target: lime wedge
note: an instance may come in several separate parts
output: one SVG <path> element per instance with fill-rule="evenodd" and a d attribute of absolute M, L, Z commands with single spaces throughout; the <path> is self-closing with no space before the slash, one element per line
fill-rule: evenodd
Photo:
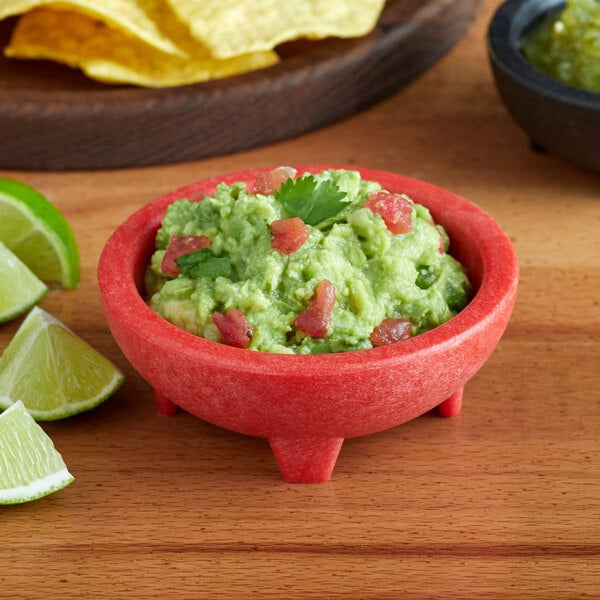
<path fill-rule="evenodd" d="M 0 408 L 7 408 L 17 401 L 22 401 L 26 408 L 36 420 L 54 420 L 70 416 L 95 407 L 112 395 L 122 383 L 124 377 L 117 367 L 46 311 L 36 306 L 32 309 L 15 334 L 0 359 Z"/>
<path fill-rule="evenodd" d="M 70 226 L 64 217 L 54 205 L 37 191 L 24 183 L 10 179 L 0 178 L 0 240 L 43 281 L 58 283 L 69 290 L 75 288 L 79 282 L 80 272 L 80 262 L 76 239 Z"/>
<path fill-rule="evenodd" d="M 13 319 L 25 312 L 40 300 L 48 291 L 47 286 L 0 241 L 0 323 Z"/>
<path fill-rule="evenodd" d="M 20 401 L 0 415 L 0 504 L 16 504 L 40 498 L 63 488 L 73 481 L 74 477 L 69 472 L 61 456 L 55 448 L 50 438 L 26 410 Z"/>

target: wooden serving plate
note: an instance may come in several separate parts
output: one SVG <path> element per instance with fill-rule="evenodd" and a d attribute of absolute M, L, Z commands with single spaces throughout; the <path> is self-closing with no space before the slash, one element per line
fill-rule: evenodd
<path fill-rule="evenodd" d="M 283 45 L 278 49 L 283 59 L 277 65 L 255 72 L 200 84 L 159 90 L 101 84 L 88 79 L 78 71 L 44 61 L 19 61 L 0 58 L 0 168 L 13 169 L 55 170 L 115 168 L 179 162 L 238 151 L 291 137 L 349 116 L 390 95 L 410 82 L 429 67 L 458 41 L 475 16 L 481 0 L 391 0 L 385 7 L 377 27 L 370 35 L 354 40 L 329 39 L 316 42 L 300 41 Z M 0 43 L 7 44 L 14 21 L 0 22 Z"/>

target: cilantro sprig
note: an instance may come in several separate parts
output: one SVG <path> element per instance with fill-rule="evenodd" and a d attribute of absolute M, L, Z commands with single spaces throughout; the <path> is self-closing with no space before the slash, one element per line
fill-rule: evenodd
<path fill-rule="evenodd" d="M 227 257 L 219 257 L 213 256 L 209 249 L 202 249 L 181 256 L 175 259 L 175 261 L 179 268 L 181 273 L 194 278 L 202 276 L 208 276 L 213 278 L 222 277 L 227 277 L 231 272 L 231 260 Z"/>
<path fill-rule="evenodd" d="M 274 193 L 275 199 L 279 201 L 287 213 L 293 217 L 300 217 L 306 224 L 315 226 L 325 220 L 335 216 L 348 205 L 347 193 L 341 190 L 336 184 L 329 180 L 317 181 L 313 175 L 306 174 L 295 180 L 290 178 L 281 185 Z"/>

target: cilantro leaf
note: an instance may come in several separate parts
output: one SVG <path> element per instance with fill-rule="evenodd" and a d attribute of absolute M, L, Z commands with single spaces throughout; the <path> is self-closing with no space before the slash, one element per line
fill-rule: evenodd
<path fill-rule="evenodd" d="M 227 257 L 217 257 L 213 256 L 209 249 L 204 248 L 181 256 L 175 259 L 175 261 L 179 268 L 181 273 L 193 277 L 208 276 L 213 278 L 222 277 L 227 277 L 231 271 L 231 260 Z"/>
<path fill-rule="evenodd" d="M 274 196 L 279 201 L 290 216 L 299 217 L 307 224 L 314 226 L 321 222 L 338 214 L 350 202 L 346 199 L 347 193 L 339 189 L 336 184 L 329 180 L 324 180 L 317 182 L 313 175 L 307 174 L 295 180 L 290 178 L 281 185 L 279 189 L 275 191 Z"/>

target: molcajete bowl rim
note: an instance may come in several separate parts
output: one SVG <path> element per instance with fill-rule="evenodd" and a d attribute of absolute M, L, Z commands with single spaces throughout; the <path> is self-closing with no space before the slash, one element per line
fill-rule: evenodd
<path fill-rule="evenodd" d="M 522 52 L 520 44 L 523 34 L 538 19 L 552 11 L 556 11 L 565 4 L 565 0 L 506 0 L 495 12 L 488 27 L 487 36 L 487 43 L 490 59 L 510 77 L 521 85 L 543 97 L 588 110 L 600 111 L 600 94 L 568 85 L 547 75 L 532 65 Z"/>
<path fill-rule="evenodd" d="M 260 171 L 270 170 L 273 166 L 234 172 L 193 182 L 161 196 L 143 206 L 127 218 L 111 235 L 101 254 L 98 269 L 98 279 L 102 300 L 105 306 L 144 321 L 147 329 L 140 335 L 160 342 L 165 351 L 178 351 L 196 354 L 206 360 L 227 367 L 234 365 L 245 372 L 298 376 L 299 369 L 309 377 L 312 369 L 337 372 L 359 368 L 378 368 L 397 363 L 398 359 L 413 360 L 421 354 L 425 360 L 433 347 L 442 352 L 453 345 L 458 337 L 473 335 L 485 328 L 487 321 L 494 321 L 494 307 L 503 308 L 506 303 L 514 301 L 518 279 L 518 260 L 508 236 L 491 216 L 471 202 L 453 193 L 429 183 L 394 173 L 351 166 L 323 165 L 292 165 L 300 174 L 334 168 L 358 170 L 364 179 L 378 181 L 389 191 L 389 182 L 404 183 L 421 189 L 423 193 L 413 199 L 427 206 L 434 196 L 442 197 L 448 204 L 440 211 L 432 211 L 435 221 L 444 223 L 450 214 L 464 216 L 473 233 L 480 235 L 476 249 L 484 269 L 476 292 L 468 305 L 449 321 L 431 330 L 397 344 L 370 349 L 317 355 L 279 354 L 236 348 L 199 337 L 172 324 L 155 313 L 143 298 L 143 271 L 154 248 L 155 234 L 169 204 L 192 193 L 213 191 L 220 182 L 253 181 Z M 430 194 L 430 198 L 424 199 L 424 194 Z"/>

